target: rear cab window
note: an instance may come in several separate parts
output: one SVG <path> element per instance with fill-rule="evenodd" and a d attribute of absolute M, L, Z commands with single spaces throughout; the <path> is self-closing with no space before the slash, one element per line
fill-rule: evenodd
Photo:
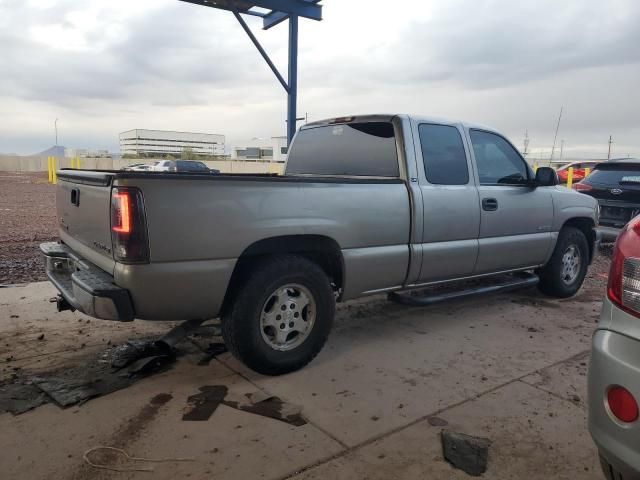
<path fill-rule="evenodd" d="M 373 122 L 359 122 L 313 126 L 301 129 L 298 133 L 289 152 L 286 170 L 287 175 L 351 176 L 374 177 L 400 177 L 394 128 L 391 122 L 375 121 Z"/>
<path fill-rule="evenodd" d="M 434 124 L 420 124 L 418 128 L 426 178 L 430 184 L 441 185 L 465 185 L 469 183 L 469 173 L 466 154 L 461 135 L 457 128 L 453 126 Z"/>

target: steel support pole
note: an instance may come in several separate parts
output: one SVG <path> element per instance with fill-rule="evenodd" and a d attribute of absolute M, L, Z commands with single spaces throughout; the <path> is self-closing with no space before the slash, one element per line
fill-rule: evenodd
<path fill-rule="evenodd" d="M 288 145 L 290 146 L 296 131 L 296 122 L 297 114 L 296 110 L 297 96 L 297 68 L 298 46 L 298 15 L 291 15 L 289 19 L 289 38 L 288 93 L 287 124 L 287 133 Z"/>

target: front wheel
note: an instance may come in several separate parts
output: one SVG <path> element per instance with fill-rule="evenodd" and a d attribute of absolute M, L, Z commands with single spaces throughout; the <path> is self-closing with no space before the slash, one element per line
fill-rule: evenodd
<path fill-rule="evenodd" d="M 566 298 L 575 294 L 581 287 L 587 272 L 589 260 L 589 249 L 586 237 L 582 231 L 573 227 L 565 227 L 560 230 L 556 246 L 549 262 L 538 271 L 540 278 L 539 288 L 544 294 L 560 298 Z"/>
<path fill-rule="evenodd" d="M 231 306 L 222 317 L 222 332 L 227 347 L 236 357 L 256 372 L 268 375 L 278 375 L 298 370 L 307 364 L 319 353 L 329 335 L 335 312 L 335 300 L 329 278 L 319 266 L 304 257 L 296 255 L 280 255 L 261 260 L 251 272 L 247 280 L 242 283 Z"/>

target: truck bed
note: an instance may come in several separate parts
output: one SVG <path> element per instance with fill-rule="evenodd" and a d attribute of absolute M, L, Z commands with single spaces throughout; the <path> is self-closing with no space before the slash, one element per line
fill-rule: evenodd
<path fill-rule="evenodd" d="M 343 298 L 352 298 L 390 286 L 402 286 L 407 275 L 411 224 L 409 195 L 404 182 L 396 178 L 360 178 L 227 174 L 216 175 L 184 173 L 64 170 L 59 173 L 58 197 L 57 201 L 61 240 L 82 257 L 113 276 L 116 284 L 131 291 L 136 312 L 148 312 L 141 318 L 176 319 L 184 312 L 184 302 L 191 303 L 194 314 L 207 318 L 217 315 L 237 259 L 251 246 L 265 239 L 304 235 L 328 238 L 339 246 L 348 278 L 344 279 Z M 112 187 L 135 187 L 143 193 L 150 261 L 143 265 L 129 265 L 113 261 L 109 207 Z M 79 192 L 79 205 L 73 205 L 70 200 L 73 189 Z M 180 299 L 180 304 L 165 299 Z"/>

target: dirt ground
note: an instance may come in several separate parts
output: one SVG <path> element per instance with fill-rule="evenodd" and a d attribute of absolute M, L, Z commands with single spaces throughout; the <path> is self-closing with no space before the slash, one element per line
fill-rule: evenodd
<path fill-rule="evenodd" d="M 55 239 L 57 235 L 57 226 L 55 204 L 55 186 L 47 184 L 47 173 L 22 173 L 0 172 L 0 284 L 15 284 L 46 280 L 39 252 L 39 243 Z"/>

